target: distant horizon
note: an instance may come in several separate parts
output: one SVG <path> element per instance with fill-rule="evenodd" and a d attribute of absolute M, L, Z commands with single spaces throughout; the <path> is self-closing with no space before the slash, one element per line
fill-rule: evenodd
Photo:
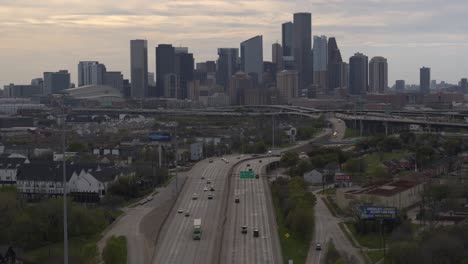
<path fill-rule="evenodd" d="M 77 0 L 61 3 L 54 0 L 35 1 L 25 0 L 20 3 L 10 0 L 0 0 L 0 19 L 2 39 L 0 43 L 0 89 L 9 84 L 29 84 L 32 79 L 42 77 L 42 73 L 48 71 L 69 70 L 73 84 L 77 84 L 77 65 L 79 61 L 93 60 L 105 64 L 108 71 L 121 71 L 126 79 L 130 79 L 130 39 L 148 39 L 148 70 L 155 73 L 155 47 L 162 43 L 186 47 L 194 54 L 195 63 L 217 59 L 217 48 L 230 47 L 239 48 L 241 42 L 262 34 L 265 61 L 271 61 L 271 45 L 277 42 L 281 44 L 281 24 L 292 20 L 294 12 L 312 12 L 312 36 L 335 37 L 345 62 L 357 51 L 369 57 L 380 56 L 387 58 L 389 67 L 389 87 L 393 86 L 396 80 L 405 80 L 406 84 L 419 84 L 419 68 L 425 66 L 431 68 L 431 79 L 456 84 L 463 78 L 468 77 L 468 31 L 464 25 L 468 24 L 468 18 L 465 13 L 468 8 L 468 3 L 461 0 L 454 0 L 449 4 L 434 0 L 390 0 L 383 2 L 372 0 L 350 0 L 346 1 L 302 0 L 292 3 L 282 0 L 260 1 L 240 1 L 236 2 L 217 0 L 167 2 L 163 1 L 135 0 L 130 3 L 122 1 L 116 6 L 115 1 L 106 0 L 85 4 Z"/>

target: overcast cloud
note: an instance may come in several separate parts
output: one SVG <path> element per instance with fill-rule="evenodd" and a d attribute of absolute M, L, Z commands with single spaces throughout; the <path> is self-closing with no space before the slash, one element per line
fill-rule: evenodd
<path fill-rule="evenodd" d="M 68 69 L 72 74 L 72 82 L 76 81 L 77 63 L 81 60 L 98 60 L 105 64 L 108 70 L 123 71 L 125 78 L 129 78 L 129 39 L 144 38 L 148 40 L 149 70 L 155 71 L 155 47 L 160 43 L 171 43 L 176 46 L 188 46 L 197 61 L 216 60 L 218 47 L 239 47 L 239 43 L 255 35 L 264 35 L 264 60 L 271 60 L 271 44 L 277 41 L 281 42 L 281 23 L 291 20 L 293 12 L 312 12 L 312 35 L 335 36 L 345 60 L 356 52 L 362 52 L 370 58 L 377 55 L 387 57 L 389 64 L 389 81 L 392 86 L 395 79 L 404 79 L 411 83 L 419 83 L 419 67 L 424 66 L 432 67 L 432 79 L 443 80 L 455 83 L 462 77 L 468 77 L 468 0 L 301 0 L 297 1 L 279 0 L 260 1 L 212 0 L 190 1 L 134 0 L 130 1 L 114 0 L 85 1 L 79 0 L 0 0 L 0 85 L 11 83 L 29 83 L 32 78 L 42 77 L 42 72 Z"/>

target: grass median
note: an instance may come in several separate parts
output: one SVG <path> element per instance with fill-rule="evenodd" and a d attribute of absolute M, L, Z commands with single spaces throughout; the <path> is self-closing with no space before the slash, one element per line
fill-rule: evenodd
<path fill-rule="evenodd" d="M 103 251 L 102 256 L 103 260 L 105 264 L 126 264 L 127 262 L 127 242 L 126 237 L 122 236 L 116 237 L 117 236 L 112 236 L 107 240 L 106 245 Z"/>
<path fill-rule="evenodd" d="M 313 206 L 315 203 L 315 198 L 311 193 L 307 191 L 307 187 L 301 178 L 294 177 L 291 181 L 283 180 L 278 180 L 272 184 L 272 193 L 276 216 L 278 225 L 278 229 L 284 263 L 288 263 L 289 260 L 293 260 L 295 264 L 300 264 L 305 263 L 309 249 L 311 240 L 314 222 Z"/>

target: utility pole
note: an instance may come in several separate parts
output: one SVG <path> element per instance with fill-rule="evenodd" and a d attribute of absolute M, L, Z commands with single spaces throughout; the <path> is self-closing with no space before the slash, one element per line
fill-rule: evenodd
<path fill-rule="evenodd" d="M 274 149 L 275 145 L 275 130 L 274 126 L 275 128 L 274 123 L 274 114 L 272 114 L 272 150 Z"/>
<path fill-rule="evenodd" d="M 63 114 L 62 135 L 62 143 L 63 165 L 63 183 L 62 181 L 63 189 L 63 220 L 64 242 L 64 264 L 68 264 L 68 238 L 67 217 L 67 190 L 66 169 L 66 159 L 65 152 L 66 154 L 65 143 L 66 138 L 65 135 L 66 131 L 65 130 L 66 117 L 65 113 L 65 109 L 63 109 Z"/>
<path fill-rule="evenodd" d="M 174 131 L 175 149 L 175 163 L 174 161 L 175 167 L 175 193 L 177 196 L 178 188 L 178 161 L 178 149 L 177 132 L 177 123 L 178 122 L 174 121 Z"/>

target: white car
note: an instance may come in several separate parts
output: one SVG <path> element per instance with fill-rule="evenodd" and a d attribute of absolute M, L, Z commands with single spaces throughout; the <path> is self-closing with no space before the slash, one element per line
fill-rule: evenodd
<path fill-rule="evenodd" d="M 179 208 L 178 213 L 183 213 L 183 209 L 181 208 Z"/>
<path fill-rule="evenodd" d="M 205 187 L 203 189 L 204 192 L 208 191 L 208 189 L 209 188 Z"/>

